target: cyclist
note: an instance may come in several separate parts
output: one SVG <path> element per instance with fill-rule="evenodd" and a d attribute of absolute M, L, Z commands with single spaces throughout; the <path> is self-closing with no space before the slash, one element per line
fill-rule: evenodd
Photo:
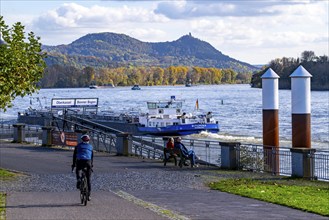
<path fill-rule="evenodd" d="M 76 166 L 76 170 L 77 186 L 76 184 L 77 189 L 80 189 L 81 179 L 81 170 L 85 168 L 86 167 L 87 169 L 87 173 L 86 171 L 88 189 L 89 193 L 88 198 L 89 202 L 91 198 L 90 196 L 91 188 L 90 176 L 91 178 L 91 173 L 93 165 L 93 148 L 91 144 L 89 144 L 90 137 L 85 134 L 81 136 L 81 138 L 82 142 L 77 145 L 74 150 L 73 158 L 72 171 Z"/>

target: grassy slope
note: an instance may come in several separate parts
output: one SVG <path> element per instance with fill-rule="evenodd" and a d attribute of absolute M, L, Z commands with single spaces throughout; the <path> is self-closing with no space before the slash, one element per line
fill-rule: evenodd
<path fill-rule="evenodd" d="M 218 190 L 235 194 L 268 202 L 282 205 L 326 216 L 329 216 L 329 182 L 312 181 L 300 179 L 285 178 L 277 179 L 259 179 L 241 178 L 243 179 L 235 178 L 230 178 L 214 182 L 209 183 L 210 189 Z"/>

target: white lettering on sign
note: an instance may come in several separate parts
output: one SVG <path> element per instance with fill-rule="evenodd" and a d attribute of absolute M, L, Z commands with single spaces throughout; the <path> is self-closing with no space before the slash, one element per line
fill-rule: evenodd
<path fill-rule="evenodd" d="M 52 107 L 57 107 L 70 106 L 74 106 L 74 99 L 52 99 Z"/>
<path fill-rule="evenodd" d="M 76 106 L 97 106 L 98 104 L 98 99 L 76 99 Z"/>
<path fill-rule="evenodd" d="M 55 99 L 57 98 L 53 99 L 52 100 L 51 104 L 52 103 L 51 107 L 54 108 L 68 108 L 72 107 L 76 108 L 83 107 L 97 107 L 98 105 L 98 98 L 80 98 L 62 99 Z"/>

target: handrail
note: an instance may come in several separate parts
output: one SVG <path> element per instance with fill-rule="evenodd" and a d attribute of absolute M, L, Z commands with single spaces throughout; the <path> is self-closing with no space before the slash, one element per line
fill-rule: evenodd
<path fill-rule="evenodd" d="M 272 159 L 274 158 L 270 155 L 279 155 L 280 165 L 278 173 L 281 175 L 292 175 L 292 157 L 291 148 L 285 147 L 280 147 L 276 148 L 267 146 L 267 147 L 258 144 L 240 143 L 228 143 L 216 140 L 197 139 L 187 138 L 183 137 L 182 142 L 188 149 L 190 148 L 194 150 L 197 156 L 207 163 L 221 167 L 222 163 L 221 159 L 222 153 L 222 148 L 228 144 L 236 150 L 237 154 L 236 158 L 239 169 L 250 170 L 260 172 L 273 172 L 273 167 L 266 165 L 271 165 L 272 161 L 266 161 L 266 157 Z M 131 143 L 132 151 L 131 153 L 141 156 L 157 159 L 163 159 L 163 149 L 165 145 L 165 141 L 164 137 L 136 136 L 128 136 Z M 117 136 L 116 134 L 83 125 L 78 124 L 81 128 L 88 129 L 90 135 L 96 150 L 105 151 L 110 153 L 115 151 L 117 146 Z M 314 165 L 315 175 L 319 180 L 329 180 L 329 150 L 316 149 L 315 153 L 308 156 L 315 161 Z M 38 138 L 38 139 L 42 138 L 40 127 L 32 126 L 26 126 L 25 131 L 29 139 Z M 6 134 L 13 133 L 13 125 L 9 125 L 0 124 L 0 138 L 11 138 Z"/>

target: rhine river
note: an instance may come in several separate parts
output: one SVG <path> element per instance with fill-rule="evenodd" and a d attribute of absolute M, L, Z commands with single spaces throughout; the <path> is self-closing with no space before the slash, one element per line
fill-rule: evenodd
<path fill-rule="evenodd" d="M 100 88 L 98 89 L 80 88 L 64 89 L 41 89 L 38 94 L 32 96 L 27 96 L 23 98 L 19 97 L 14 100 L 14 106 L 5 112 L 0 111 L 0 118 L 5 121 L 17 118 L 17 113 L 22 112 L 30 106 L 37 109 L 40 108 L 40 104 L 44 107 L 49 107 L 52 98 L 99 98 L 99 111 L 108 110 L 112 110 L 115 112 L 123 112 L 131 109 L 138 110 L 142 112 L 146 112 L 146 101 L 169 100 L 171 96 L 176 96 L 176 99 L 180 99 L 185 100 L 183 108 L 184 112 L 191 112 L 195 110 L 196 100 L 198 100 L 200 110 L 207 112 L 211 111 L 221 127 L 220 133 L 216 134 L 203 133 L 193 136 L 201 139 L 213 139 L 225 141 L 239 141 L 245 143 L 251 143 L 262 144 L 262 89 L 251 88 L 249 85 L 243 85 L 201 85 L 189 87 L 181 86 L 141 86 L 141 90 L 131 90 L 131 87 Z M 311 126 L 312 148 L 316 148 L 324 150 L 329 150 L 329 91 L 311 91 Z M 291 90 L 279 90 L 279 120 L 280 146 L 285 147 L 291 147 Z M 40 99 L 40 103 L 36 102 L 38 97 Z"/>

